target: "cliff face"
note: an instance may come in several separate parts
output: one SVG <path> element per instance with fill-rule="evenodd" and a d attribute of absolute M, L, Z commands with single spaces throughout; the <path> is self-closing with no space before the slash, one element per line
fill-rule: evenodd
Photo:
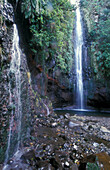
<path fill-rule="evenodd" d="M 54 107 L 59 107 L 67 105 L 73 104 L 73 84 L 71 76 L 67 73 L 63 73 L 63 72 L 59 66 L 58 68 L 58 66 L 55 55 L 56 55 L 56 51 L 55 49 L 59 50 L 59 47 L 57 47 L 57 43 L 49 41 L 50 45 L 49 49 L 45 49 L 46 54 L 42 54 L 43 52 L 44 51 L 39 52 L 40 48 L 40 47 L 35 44 L 34 46 L 36 47 L 35 50 L 37 51 L 36 54 L 31 50 L 35 47 L 32 47 L 29 45 L 32 39 L 33 34 L 32 33 L 32 29 L 30 33 L 30 31 L 31 19 L 29 18 L 25 19 L 25 17 L 24 13 L 21 13 L 21 1 L 18 1 L 18 3 L 15 10 L 15 16 L 20 38 L 20 42 L 21 48 L 23 48 L 26 54 L 29 69 L 31 73 L 32 85 L 35 91 L 38 91 L 40 95 L 44 96 L 42 97 L 48 96 L 49 98 L 52 102 Z M 36 22 L 38 22 L 40 26 L 41 25 L 40 21 L 38 19 L 40 17 L 40 13 L 38 18 L 37 17 L 38 14 L 35 15 Z M 45 56 L 43 57 L 48 59 L 43 63 L 41 62 L 42 58 L 42 55 L 44 55 Z M 47 24 L 46 28 L 50 26 L 50 21 L 46 20 Z M 47 51 L 51 50 L 54 51 L 54 55 Z M 13 7 L 14 6 L 15 8 L 15 3 L 14 5 L 12 0 Z M 49 38 L 50 37 L 52 35 L 48 34 Z M 69 51 L 69 49 L 68 44 L 66 48 L 68 48 Z M 66 60 L 65 61 L 65 65 L 67 65 Z M 71 73 L 73 74 L 73 67 Z M 45 16 L 44 18 L 44 24 L 45 22 Z M 71 45 L 73 49 L 73 44 L 71 44 Z M 71 64 L 71 66 L 73 61 L 72 59 Z M 55 24 L 54 22 L 53 20 L 53 24 Z M 52 38 L 55 39 L 56 37 Z M 44 31 L 45 33 L 45 28 Z"/>
<path fill-rule="evenodd" d="M 88 105 L 93 107 L 96 108 L 103 109 L 110 108 L 110 88 L 109 90 L 110 85 L 109 81 L 107 82 L 108 81 L 99 82 L 95 81 L 93 85 L 92 83 L 92 88 L 91 88 L 88 96 L 87 103 Z"/>
<path fill-rule="evenodd" d="M 9 77 L 8 75 L 10 66 L 11 56 L 12 52 L 11 52 L 13 36 L 13 9 L 11 5 L 12 4 L 9 4 L 1 2 L 0 12 L 1 16 L 0 31 L 0 117 L 1 115 L 0 122 L 1 135 L 0 142 L 0 158 L 1 156 L 0 162 L 2 162 L 4 158 L 4 154 L 6 150 L 7 140 L 8 134 L 9 120 L 10 116 L 9 99 Z"/>
<path fill-rule="evenodd" d="M 90 63 L 91 73 L 87 82 L 87 91 L 88 95 L 87 96 L 87 104 L 96 108 L 110 108 L 109 104 L 110 98 L 110 76 L 109 78 L 110 70 L 110 63 L 109 59 L 110 53 L 108 46 L 110 46 L 109 40 L 110 38 L 109 37 L 110 27 L 108 27 L 109 23 L 109 17 L 110 13 L 109 6 L 109 2 L 110 1 L 106 0 L 106 2 L 100 1 L 95 1 L 93 0 L 89 2 L 90 1 L 83 0 L 85 1 L 81 1 L 81 6 L 83 13 L 84 18 L 83 19 L 86 26 L 87 33 L 86 31 L 88 50 L 88 55 Z"/>
<path fill-rule="evenodd" d="M 20 29 L 20 25 L 17 18 L 17 14 L 15 8 L 17 6 L 12 6 L 11 3 L 6 2 L 2 2 L 0 10 L 1 17 L 0 24 L 0 57 L 0 118 L 0 135 L 1 133 L 0 142 L 0 162 L 1 164 L 4 160 L 9 138 L 10 126 L 11 120 L 13 120 L 13 124 L 11 126 L 12 130 L 11 139 L 12 143 L 10 145 L 9 152 L 9 156 L 13 155 L 17 141 L 17 130 L 18 122 L 16 118 L 16 110 L 18 99 L 16 88 L 17 85 L 16 78 L 15 79 L 17 73 L 12 74 L 10 70 L 10 66 L 14 51 L 13 47 L 14 27 L 14 23 L 18 23 L 18 29 L 20 41 L 21 50 L 20 55 L 21 59 L 20 72 L 21 75 L 20 80 L 20 89 L 21 93 L 20 95 L 22 115 L 21 120 L 21 142 L 22 146 L 26 145 L 26 142 L 27 138 L 30 138 L 30 134 L 33 130 L 32 125 L 33 127 L 34 116 L 39 113 L 42 113 L 46 115 L 50 112 L 51 114 L 52 108 L 51 102 L 47 99 L 49 98 L 41 98 L 40 95 L 36 89 L 32 87 L 33 81 L 32 81 L 30 72 L 28 67 L 26 54 L 28 50 L 26 51 L 24 47 L 25 47 L 25 42 L 22 35 L 22 31 Z M 10 99 L 10 95 L 12 98 L 13 104 L 11 104 Z M 48 107 L 49 105 L 49 110 L 47 109 Z M 16 68 L 16 63 L 15 66 Z M 9 94 L 12 93 L 11 95 Z M 13 111 L 13 116 L 12 114 Z"/>

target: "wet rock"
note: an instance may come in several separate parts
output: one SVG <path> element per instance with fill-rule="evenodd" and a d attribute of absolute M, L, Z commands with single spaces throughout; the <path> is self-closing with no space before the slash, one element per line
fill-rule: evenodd
<path fill-rule="evenodd" d="M 71 121 L 69 123 L 69 127 L 72 128 L 80 125 L 75 123 Z"/>
<path fill-rule="evenodd" d="M 58 123 L 56 122 L 55 122 L 51 124 L 51 127 L 57 127 Z"/>
<path fill-rule="evenodd" d="M 110 129 L 109 131 L 106 127 L 101 126 L 101 130 L 100 128 L 101 131 L 106 133 L 110 133 Z"/>
<path fill-rule="evenodd" d="M 50 163 L 54 168 L 58 169 L 60 165 L 59 164 L 56 160 L 55 158 L 51 158 L 50 161 Z"/>
<path fill-rule="evenodd" d="M 13 162 L 13 160 L 11 158 L 8 162 L 8 164 L 12 164 Z"/>
<path fill-rule="evenodd" d="M 78 148 L 78 146 L 74 144 L 73 147 L 76 151 Z"/>
<path fill-rule="evenodd" d="M 48 155 L 52 154 L 53 150 L 53 146 L 51 145 L 47 145 L 45 148 L 45 149 L 48 153 L 47 152 Z"/>
<path fill-rule="evenodd" d="M 60 115 L 60 119 L 64 119 L 64 116 L 62 115 Z"/>
<path fill-rule="evenodd" d="M 70 155 L 70 159 L 73 161 L 74 161 L 76 157 L 74 156 L 76 155 L 71 153 Z"/>
<path fill-rule="evenodd" d="M 5 4 L 4 1 L 1 1 L 0 6 L 0 11 L 1 17 L 3 21 L 0 26 L 0 40 L 1 46 L 0 44 L 0 49 L 2 53 L 0 53 L 0 66 L 1 64 L 0 71 L 0 109 L 1 107 L 0 112 L 1 117 L 0 128 L 0 133 L 2 134 L 1 139 L 0 146 L 0 150 L 2 150 L 2 152 L 0 152 L 0 163 L 4 161 L 4 155 L 6 150 L 8 134 L 8 128 L 9 124 L 8 120 L 10 119 L 10 112 L 8 112 L 9 98 L 9 77 L 8 77 L 10 62 L 10 54 L 12 53 L 11 49 L 12 51 L 13 27 L 13 9 L 12 5 L 7 2 Z M 2 118 L 2 117 L 5 117 L 5 123 Z M 4 107 L 3 105 L 5 104 L 6 106 Z"/>
<path fill-rule="evenodd" d="M 88 128 L 88 130 L 93 130 L 93 129 L 92 125 L 89 125 Z"/>
<path fill-rule="evenodd" d="M 93 130 L 94 129 L 99 128 L 95 125 L 92 125 Z"/>
<path fill-rule="evenodd" d="M 94 142 L 93 145 L 94 147 L 98 147 L 99 145 L 99 144 Z"/>
<path fill-rule="evenodd" d="M 35 151 L 33 150 L 31 150 L 27 152 L 21 156 L 21 159 L 26 162 L 29 160 L 35 159 Z"/>
<path fill-rule="evenodd" d="M 101 109 L 99 108 L 109 108 L 110 107 L 109 103 L 110 99 L 110 92 L 108 88 L 104 87 L 97 87 L 94 91 L 94 96 L 88 99 L 88 105 Z"/>
<path fill-rule="evenodd" d="M 71 118 L 70 117 L 70 114 L 68 113 L 66 113 L 64 117 L 67 119 Z"/>
<path fill-rule="evenodd" d="M 64 164 L 65 169 L 66 168 L 69 168 L 70 166 L 69 162 L 66 161 Z"/>
<path fill-rule="evenodd" d="M 6 165 L 4 166 L 4 170 L 25 170 L 23 169 L 28 170 L 33 170 L 33 168 L 26 164 L 19 162 L 15 162 L 17 163 L 13 163 L 12 165 Z"/>
<path fill-rule="evenodd" d="M 65 148 L 69 148 L 69 143 L 66 143 L 62 146 Z"/>

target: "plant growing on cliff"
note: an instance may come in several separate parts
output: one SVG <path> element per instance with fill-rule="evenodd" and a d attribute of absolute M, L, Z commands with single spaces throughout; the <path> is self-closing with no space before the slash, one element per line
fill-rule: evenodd
<path fill-rule="evenodd" d="M 86 167 L 87 169 L 88 170 L 101 170 L 99 166 L 98 167 L 97 163 L 90 163 L 88 162 Z"/>
<path fill-rule="evenodd" d="M 110 9 L 110 4 L 109 0 L 104 0 L 106 1 L 100 0 L 94 0 L 90 1 L 84 0 L 82 2 L 82 7 L 84 12 L 85 18 L 87 24 L 88 30 L 88 42 L 92 43 L 91 44 L 90 48 L 91 50 L 92 64 L 93 62 L 94 71 L 98 78 L 103 76 L 107 78 L 110 78 L 110 21 L 109 16 L 110 18 L 110 12 L 109 7 Z"/>
<path fill-rule="evenodd" d="M 30 30 L 32 34 L 32 38 L 30 43 L 32 50 L 35 54 L 37 61 L 37 63 L 44 65 L 46 62 L 55 61 L 56 66 L 60 68 L 63 72 L 67 72 L 69 71 L 72 64 L 73 53 L 72 36 L 73 24 L 74 16 L 73 7 L 68 0 L 44 0 L 36 0 L 23 0 L 22 3 L 22 11 L 24 14 L 25 18 L 28 18 L 30 23 Z"/>

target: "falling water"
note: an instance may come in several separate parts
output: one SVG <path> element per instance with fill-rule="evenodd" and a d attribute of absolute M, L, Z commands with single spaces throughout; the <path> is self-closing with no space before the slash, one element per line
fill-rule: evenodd
<path fill-rule="evenodd" d="M 14 54 L 15 58 L 12 60 L 14 60 L 13 62 L 15 63 L 15 67 L 13 69 L 17 70 L 16 71 L 15 78 L 16 76 L 16 95 L 18 100 L 17 102 L 16 113 L 17 117 L 18 131 L 18 138 L 17 142 L 18 140 L 17 147 L 17 151 L 19 148 L 20 144 L 21 124 L 22 112 L 21 97 L 21 74 L 20 70 L 21 60 L 21 51 L 19 45 L 19 38 L 17 28 L 15 24 L 14 26 L 14 32 L 15 30 L 14 35 Z"/>
<path fill-rule="evenodd" d="M 20 70 L 21 60 L 21 51 L 19 47 L 19 38 L 17 28 L 15 24 L 14 25 L 13 43 L 13 45 L 12 52 L 13 50 L 12 58 L 10 66 L 9 76 L 10 76 L 9 88 L 10 98 L 10 106 L 12 107 L 11 116 L 9 127 L 9 134 L 7 148 L 6 153 L 6 157 L 5 162 L 6 164 L 8 160 L 10 155 L 10 151 L 13 154 L 18 150 L 20 146 L 21 127 L 22 112 L 21 97 L 21 74 Z M 14 140 L 16 139 L 15 149 L 12 148 L 13 140 Z M 16 130 L 16 134 L 15 132 Z M 13 149 L 13 153 L 12 152 Z"/>
<path fill-rule="evenodd" d="M 84 100 L 83 97 L 83 84 L 82 69 L 82 54 L 83 38 L 82 28 L 81 19 L 80 9 L 79 5 L 77 5 L 76 14 L 76 22 L 75 37 L 75 52 L 76 66 L 76 70 L 77 86 L 77 97 L 76 95 L 77 101 L 77 105 L 78 109 L 83 109 L 84 106 L 83 101 Z"/>

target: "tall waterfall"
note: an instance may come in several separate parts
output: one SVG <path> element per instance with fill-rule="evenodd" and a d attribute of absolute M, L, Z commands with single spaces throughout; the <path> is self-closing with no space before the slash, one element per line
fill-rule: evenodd
<path fill-rule="evenodd" d="M 13 43 L 12 52 L 13 52 L 12 57 L 12 58 L 10 66 L 9 77 L 10 79 L 9 84 L 10 102 L 11 112 L 11 116 L 9 124 L 9 132 L 7 148 L 6 152 L 6 156 L 5 163 L 8 161 L 10 154 L 11 156 L 19 149 L 20 145 L 21 127 L 22 112 L 21 97 L 21 74 L 20 70 L 21 62 L 21 51 L 19 45 L 19 38 L 17 28 L 15 24 L 14 25 Z"/>
<path fill-rule="evenodd" d="M 81 19 L 80 8 L 78 3 L 76 10 L 76 22 L 75 37 L 75 52 L 76 68 L 76 74 L 77 84 L 76 82 L 77 86 L 77 96 L 76 94 L 77 101 L 76 106 L 77 104 L 78 109 L 83 109 L 84 105 L 83 89 L 83 83 L 82 68 L 82 53 L 83 39 L 82 26 Z"/>

